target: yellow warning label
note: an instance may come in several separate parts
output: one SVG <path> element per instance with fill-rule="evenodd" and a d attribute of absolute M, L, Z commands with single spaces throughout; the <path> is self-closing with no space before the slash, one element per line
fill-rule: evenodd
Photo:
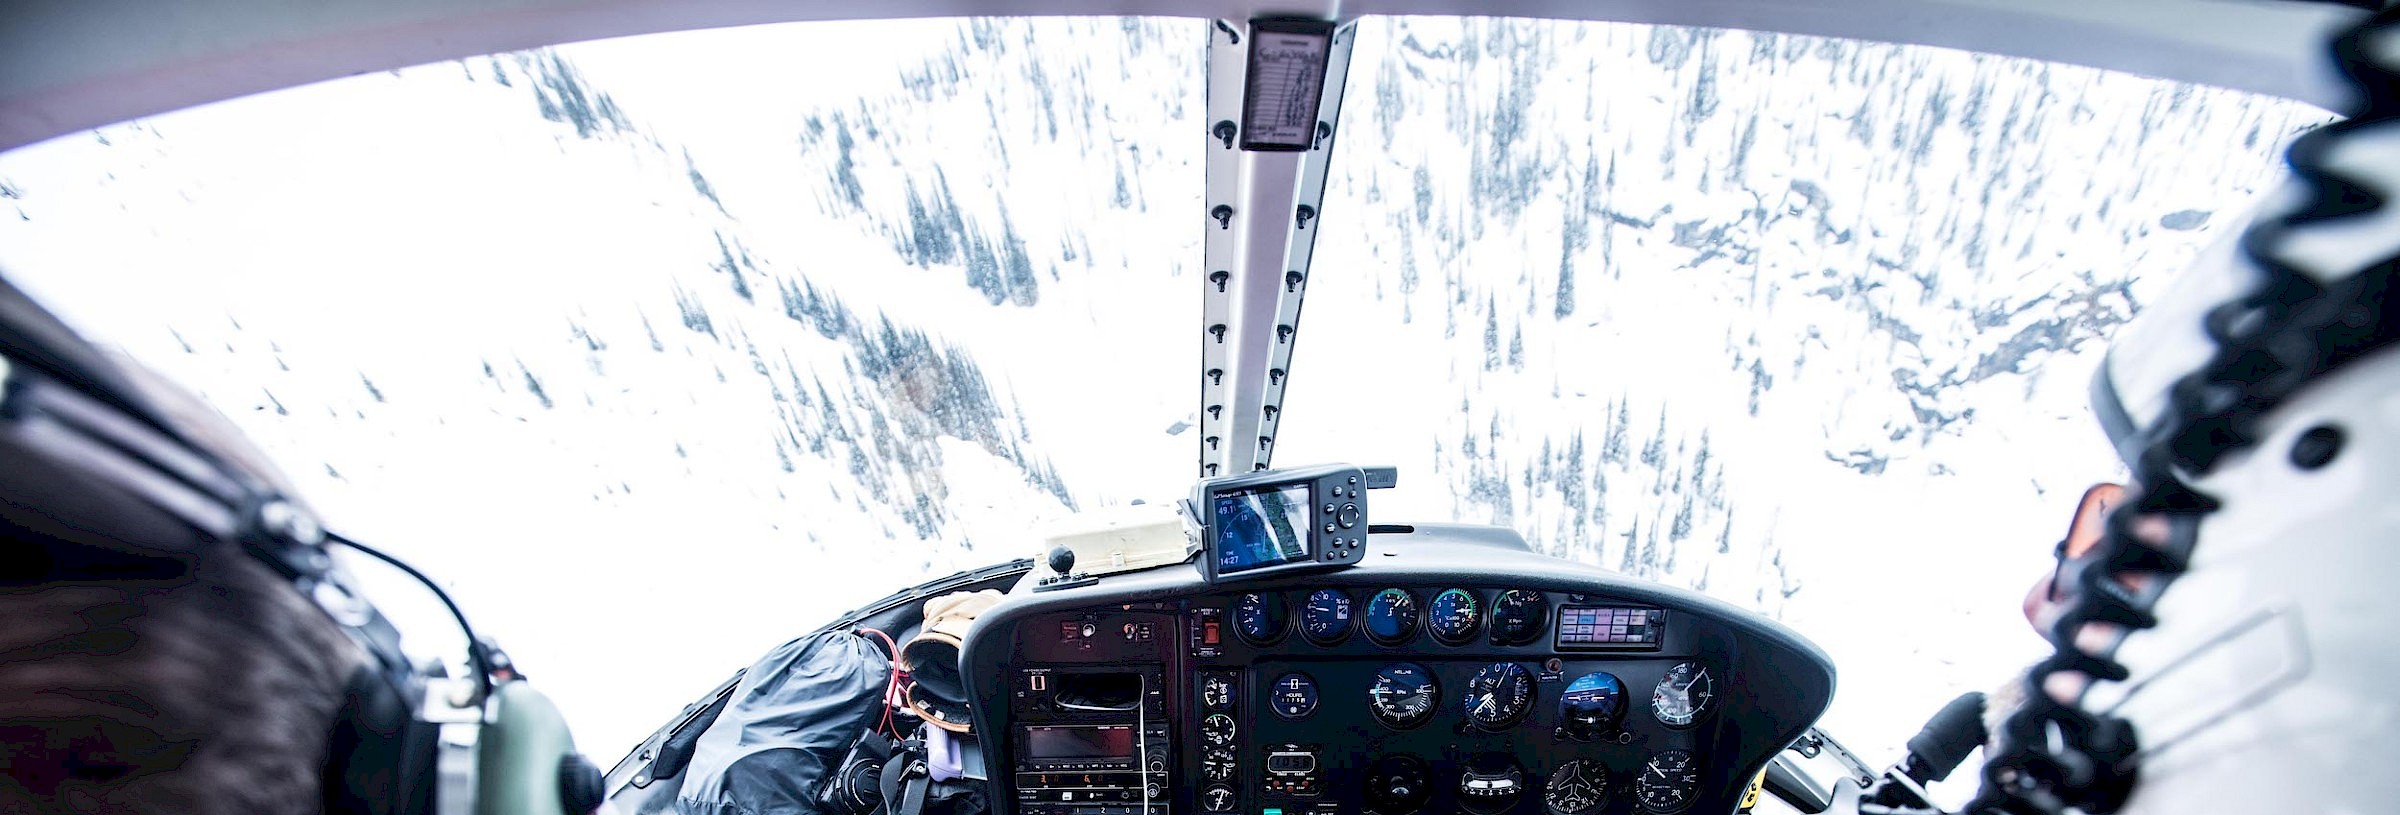
<path fill-rule="evenodd" d="M 1737 813 L 1750 813 L 1760 800 L 1765 772 L 1762 771 L 1749 785 L 1740 802 Z"/>

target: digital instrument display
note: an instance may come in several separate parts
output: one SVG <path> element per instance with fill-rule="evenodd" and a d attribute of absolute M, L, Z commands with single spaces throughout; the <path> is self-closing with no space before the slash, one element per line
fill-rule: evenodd
<path fill-rule="evenodd" d="M 1133 727 L 1123 725 L 1095 725 L 1091 726 L 1028 726 L 1024 728 L 1026 755 L 1033 759 L 1131 759 L 1135 753 Z"/>
<path fill-rule="evenodd" d="M 1261 20 L 1253 22 L 1243 112 L 1243 150 L 1304 151 L 1312 148 L 1331 48 L 1333 25 L 1328 22 L 1303 20 Z"/>
<path fill-rule="evenodd" d="M 1214 525 L 1218 541 L 1217 572 L 1232 573 L 1286 563 L 1310 561 L 1313 555 L 1308 534 L 1311 517 L 1312 486 L 1306 482 L 1217 494 L 1214 500 Z"/>
<path fill-rule="evenodd" d="M 1664 612 L 1656 609 L 1609 607 L 1567 606 L 1560 609 L 1556 639 L 1557 648 L 1566 649 L 1656 649 L 1660 643 L 1660 634 L 1664 626 Z"/>
<path fill-rule="evenodd" d="M 1250 581 L 1270 576 L 1353 567 L 1362 561 L 1370 531 L 1368 491 L 1396 485 L 1397 472 L 1390 468 L 1362 468 L 1345 465 L 1323 465 L 1311 467 L 1260 471 L 1200 481 L 1182 509 L 1192 524 L 1192 540 L 1203 551 L 1198 563 L 1207 582 Z"/>

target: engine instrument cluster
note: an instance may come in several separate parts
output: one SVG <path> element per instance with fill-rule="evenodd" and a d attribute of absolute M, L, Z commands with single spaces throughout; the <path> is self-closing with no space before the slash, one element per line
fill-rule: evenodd
<path fill-rule="evenodd" d="M 969 651 L 969 676 L 999 678 L 1013 695 L 991 721 L 1010 754 L 997 763 L 1001 815 L 1449 815 L 1669 815 L 1726 813 L 1773 753 L 1813 722 L 1831 696 L 1831 667 L 1796 637 L 1781 642 L 1724 607 L 1598 580 L 1563 587 L 1556 575 L 1527 575 L 1517 584 L 1460 578 L 1448 569 L 1386 575 L 1362 568 L 1328 575 L 1168 589 L 1147 584 L 1077 607 L 1048 592 L 1039 607 L 978 628 Z"/>

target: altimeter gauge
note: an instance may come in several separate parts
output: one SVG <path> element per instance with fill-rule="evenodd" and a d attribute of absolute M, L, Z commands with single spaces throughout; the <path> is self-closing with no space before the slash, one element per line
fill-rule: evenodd
<path fill-rule="evenodd" d="M 1469 679 L 1463 702 L 1465 713 L 1474 724 L 1487 730 L 1501 730 L 1519 723 L 1531 709 L 1534 692 L 1534 680 L 1529 670 L 1512 661 L 1488 664 Z"/>

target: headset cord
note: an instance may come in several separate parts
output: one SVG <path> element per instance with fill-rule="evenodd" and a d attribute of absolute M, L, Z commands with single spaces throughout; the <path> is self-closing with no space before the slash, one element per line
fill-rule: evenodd
<path fill-rule="evenodd" d="M 2258 279 L 2249 294 L 2210 310 L 2202 325 L 2214 348 L 2206 364 L 2172 384 L 2166 410 L 2140 434 L 2133 469 L 2135 504 L 2111 515 L 2089 566 L 2074 577 L 2076 592 L 2048 633 L 2057 650 L 2027 672 L 2024 703 L 1997 727 L 1981 790 L 1964 810 L 1981 815 L 2056 815 L 2070 808 L 2105 814 L 2123 807 L 2138 779 L 2138 739 L 2129 721 L 2055 700 L 2047 689 L 2052 676 L 2080 674 L 2092 681 L 2124 681 L 2130 672 L 2111 658 L 2113 647 L 2095 655 L 2076 647 L 2076 636 L 2087 623 L 2113 624 L 2129 632 L 2157 624 L 2147 601 L 2119 581 L 2125 574 L 2148 573 L 2169 582 L 2187 566 L 2201 523 L 2221 502 L 2187 484 L 2178 474 L 2206 475 L 2231 453 L 2255 446 L 2264 416 L 2312 382 L 2394 342 L 2400 326 L 2384 309 L 2384 295 L 2400 275 L 2400 234 L 2388 227 L 2370 234 L 2370 251 L 2347 261 L 2299 260 L 2298 243 L 2309 238 L 2311 250 L 2370 229 L 2389 192 L 2400 188 L 2395 167 L 2343 154 L 2373 139 L 2392 139 L 2400 121 L 2400 65 L 2394 65 L 2389 39 L 2400 34 L 2400 9 L 2387 9 L 2333 39 L 2329 49 L 2338 70 L 2357 95 L 2351 117 L 2295 138 L 2286 155 L 2303 194 L 2296 203 L 2254 223 L 2242 236 L 2240 249 Z M 2163 544 L 2138 541 L 2133 524 L 2144 517 L 2165 520 L 2168 533 Z"/>
<path fill-rule="evenodd" d="M 447 592 L 431 578 L 407 563 L 391 555 L 338 534 L 327 533 L 325 542 L 344 546 L 394 566 L 425 586 L 439 599 L 459 625 L 467 641 L 469 661 L 477 682 L 478 694 L 475 701 L 479 705 L 490 698 L 494 690 L 490 661 L 482 642 L 477 636 L 467 618 Z"/>
<path fill-rule="evenodd" d="M 1135 777 L 1142 790 L 1142 815 L 1151 815 L 1152 809 L 1147 753 L 1148 748 L 1146 715 L 1147 699 L 1146 675 L 1137 675 L 1136 726 L 1133 738 L 1137 749 Z"/>
<path fill-rule="evenodd" d="M 882 700 L 882 713 L 876 731 L 897 740 L 899 734 L 893 723 L 893 711 L 896 705 L 905 704 L 905 700 L 899 696 L 904 674 L 900 667 L 899 658 L 900 650 L 893 638 L 887 633 L 875 628 L 862 626 L 855 629 L 860 633 L 871 634 L 883 642 L 890 656 L 888 676 Z"/>

